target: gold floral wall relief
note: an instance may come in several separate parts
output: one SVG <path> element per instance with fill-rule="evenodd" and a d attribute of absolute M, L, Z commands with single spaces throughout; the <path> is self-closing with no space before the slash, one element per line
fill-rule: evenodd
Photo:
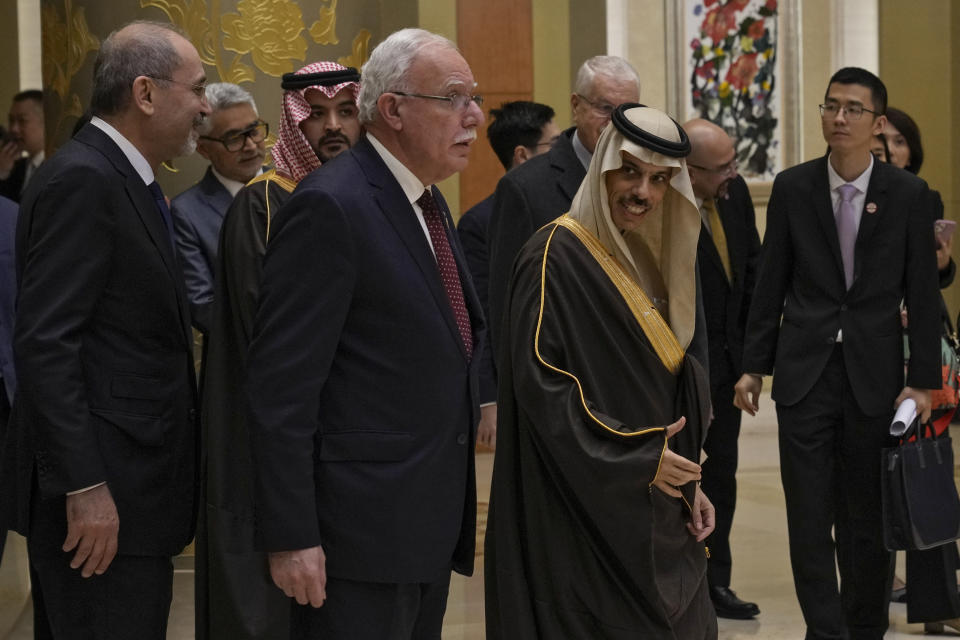
<path fill-rule="evenodd" d="M 372 35 L 370 31 L 366 29 L 360 29 L 353 41 L 352 48 L 352 54 L 338 58 L 338 63 L 347 67 L 353 67 L 360 70 L 369 57 L 369 42 Z"/>
<path fill-rule="evenodd" d="M 255 78 L 255 67 L 265 74 L 278 77 L 304 64 L 308 47 L 304 31 L 319 45 L 334 45 L 339 43 L 336 26 L 338 0 L 321 0 L 316 19 L 307 31 L 300 5 L 290 0 L 238 0 L 234 11 L 221 11 L 221 0 L 183 0 L 140 0 L 141 8 L 153 7 L 163 12 L 171 22 L 185 31 L 198 50 L 204 63 L 215 68 L 220 80 L 235 83 L 253 82 Z M 368 55 L 369 31 L 361 28 L 353 43 L 353 53 L 348 57 L 356 67 L 365 62 Z"/>
<path fill-rule="evenodd" d="M 100 41 L 90 32 L 83 7 L 73 7 L 73 0 L 63 0 L 63 14 L 52 3 L 42 5 L 42 70 L 44 86 L 50 89 L 60 99 L 60 108 L 54 131 L 58 130 L 67 116 L 80 117 L 84 111 L 79 95 L 72 90 L 72 80 L 84 64 L 89 53 L 99 49 Z"/>

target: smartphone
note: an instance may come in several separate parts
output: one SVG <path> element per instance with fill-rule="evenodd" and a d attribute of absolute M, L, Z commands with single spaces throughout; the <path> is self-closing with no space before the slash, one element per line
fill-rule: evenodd
<path fill-rule="evenodd" d="M 935 233 L 938 240 L 941 244 L 947 243 L 951 237 L 956 227 L 956 221 L 944 219 L 939 219 L 935 221 Z"/>

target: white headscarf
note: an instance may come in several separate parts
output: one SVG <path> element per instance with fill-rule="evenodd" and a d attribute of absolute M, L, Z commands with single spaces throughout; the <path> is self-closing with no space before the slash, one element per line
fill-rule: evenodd
<path fill-rule="evenodd" d="M 691 343 L 696 323 L 696 260 L 701 221 L 684 159 L 666 156 L 641 145 L 626 137 L 612 123 L 604 131 L 599 139 L 586 176 L 571 205 L 570 215 L 599 239 L 654 302 L 684 349 Z M 672 175 L 667 192 L 659 206 L 648 212 L 637 229 L 621 234 L 611 218 L 605 173 L 621 168 L 623 151 L 642 161 L 659 166 L 672 168 Z M 649 107 L 633 107 L 624 112 L 627 119 L 645 132 L 672 142 L 680 142 L 679 126 L 665 113 Z"/>

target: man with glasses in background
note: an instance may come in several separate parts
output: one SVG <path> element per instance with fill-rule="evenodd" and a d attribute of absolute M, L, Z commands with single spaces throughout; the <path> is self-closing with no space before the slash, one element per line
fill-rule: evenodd
<path fill-rule="evenodd" d="M 214 83 L 207 86 L 206 95 L 211 111 L 210 117 L 206 119 L 197 146 L 198 153 L 211 162 L 202 180 L 174 198 L 170 204 L 191 310 L 193 325 L 205 335 L 209 330 L 214 290 L 216 257 L 221 225 L 228 208 L 239 190 L 262 171 L 265 154 L 265 140 L 268 133 L 268 124 L 259 120 L 256 105 L 251 94 L 236 84 Z"/>
<path fill-rule="evenodd" d="M 881 449 L 892 444 L 888 431 L 896 407 L 908 397 L 914 400 L 922 423 L 930 417 L 930 390 L 940 388 L 940 332 L 936 243 L 926 204 L 927 186 L 921 179 L 876 159 L 870 151 L 874 136 L 884 130 L 887 93 L 880 79 L 862 68 L 846 67 L 833 74 L 820 109 L 822 130 L 829 154 L 779 173 L 774 182 L 767 212 L 767 224 L 754 294 L 748 318 L 741 377 L 735 386 L 736 406 L 754 416 L 764 375 L 774 374 L 772 396 L 777 410 L 781 472 L 786 504 L 791 563 L 808 639 L 842 638 L 879 640 L 887 629 L 894 556 L 884 548 L 881 517 Z M 909 311 L 909 360 L 904 377 L 904 342 L 900 316 L 901 300 Z"/>
<path fill-rule="evenodd" d="M 527 101 L 504 102 L 499 109 L 489 110 L 493 120 L 487 127 L 486 134 L 490 144 L 504 168 L 508 171 L 549 150 L 559 137 L 560 132 L 553 120 L 555 113 L 548 105 Z M 494 196 L 492 194 L 462 214 L 458 224 L 458 233 L 485 316 L 489 317 L 488 293 L 489 271 L 489 247 L 488 234 Z M 496 435 L 496 373 L 493 353 L 489 339 L 482 355 L 480 379 L 481 419 L 478 429 L 478 443 L 494 450 Z"/>
<path fill-rule="evenodd" d="M 760 613 L 756 604 L 740 600 L 730 588 L 732 559 L 729 538 L 736 502 L 736 478 L 741 412 L 732 403 L 733 387 L 740 375 L 744 333 L 754 282 L 760 244 L 751 197 L 744 179 L 737 173 L 737 156 L 733 141 L 722 128 L 705 119 L 696 119 L 683 124 L 692 148 L 686 164 L 701 217 L 698 257 L 708 338 L 710 383 L 713 417 L 702 448 L 707 456 L 702 466 L 702 487 L 716 508 L 716 528 L 707 540 L 710 551 L 707 574 L 712 602 L 719 618 L 749 619 Z"/>
<path fill-rule="evenodd" d="M 302 179 L 357 142 L 361 132 L 356 101 L 360 90 L 358 71 L 329 61 L 318 61 L 282 77 L 282 112 L 276 142 L 271 150 L 275 168 L 258 176 L 238 192 L 224 218 L 218 251 L 211 331 L 205 354 L 202 396 L 204 470 L 200 481 L 205 500 L 198 527 L 196 569 L 196 639 L 267 640 L 289 637 L 289 599 L 274 587 L 266 572 L 266 555 L 255 548 L 251 468 L 243 386 L 246 355 L 252 331 L 260 284 L 262 259 L 272 235 L 274 217 Z M 259 138 L 262 132 L 251 119 L 237 137 L 244 136 L 242 149 L 250 146 L 248 131 Z"/>
<path fill-rule="evenodd" d="M 574 126 L 561 133 L 555 145 L 546 153 L 507 173 L 497 184 L 489 230 L 490 271 L 489 290 L 489 323 L 494 350 L 515 257 L 528 238 L 543 225 L 566 212 L 584 177 L 599 136 L 609 122 L 614 109 L 621 104 L 639 101 L 640 84 L 637 72 L 629 62 L 617 56 L 595 56 L 585 61 L 579 69 L 571 99 Z"/>

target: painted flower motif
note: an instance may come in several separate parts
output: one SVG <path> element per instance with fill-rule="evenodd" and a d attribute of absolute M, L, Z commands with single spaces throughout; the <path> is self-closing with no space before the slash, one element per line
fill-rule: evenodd
<path fill-rule="evenodd" d="M 777 0 L 768 0 L 765 4 L 765 8 L 771 12 L 776 11 L 777 7 Z"/>
<path fill-rule="evenodd" d="M 741 49 L 745 52 L 754 52 L 754 39 L 749 36 L 743 36 L 740 41 Z"/>
<path fill-rule="evenodd" d="M 690 45 L 693 50 L 697 50 L 697 49 L 701 48 L 702 44 L 700 40 L 696 38 L 695 38 L 691 41 Z"/>
<path fill-rule="evenodd" d="M 734 11 L 730 10 L 729 6 L 718 6 L 708 12 L 705 17 L 701 25 L 701 32 L 715 42 L 721 42 L 730 32 L 736 28 L 736 17 Z"/>
<path fill-rule="evenodd" d="M 747 53 L 734 60 L 729 69 L 725 79 L 731 86 L 738 90 L 746 89 L 751 84 L 758 71 L 757 57 L 757 53 Z"/>
<path fill-rule="evenodd" d="M 719 84 L 718 89 L 718 94 L 720 98 L 725 98 L 730 95 L 731 91 L 730 83 L 724 81 Z"/>
<path fill-rule="evenodd" d="M 711 79 L 714 75 L 714 61 L 706 61 L 704 64 L 698 66 L 695 72 L 697 76 L 704 78 Z"/>
<path fill-rule="evenodd" d="M 748 29 L 747 34 L 749 37 L 755 40 L 760 39 L 764 35 L 765 31 L 765 23 L 761 20 L 757 20 L 752 23 Z"/>
<path fill-rule="evenodd" d="M 709 7 L 716 3 L 719 0 L 704 0 L 704 3 L 703 3 L 705 7 Z"/>
<path fill-rule="evenodd" d="M 228 13 L 222 17 L 221 25 L 224 35 L 222 46 L 226 49 L 241 54 L 251 53 L 255 65 L 268 75 L 279 76 L 293 70 L 292 59 L 304 61 L 307 48 L 306 42 L 300 35 L 304 28 L 300 7 L 289 0 L 240 0 L 237 5 L 240 14 Z"/>
<path fill-rule="evenodd" d="M 742 11 L 749 4 L 750 0 L 730 0 L 727 6 L 729 8 L 738 11 Z"/>

